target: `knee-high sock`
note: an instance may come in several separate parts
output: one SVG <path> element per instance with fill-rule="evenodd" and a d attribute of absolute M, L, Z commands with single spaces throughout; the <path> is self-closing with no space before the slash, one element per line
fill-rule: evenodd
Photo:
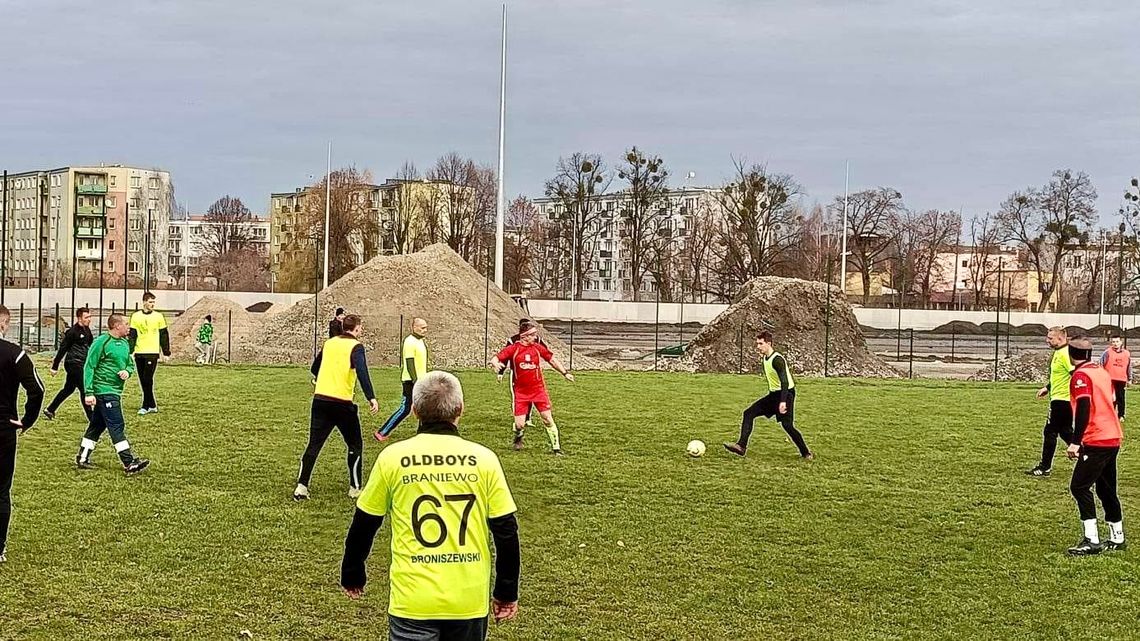
<path fill-rule="evenodd" d="M 559 429 L 556 424 L 556 423 L 552 422 L 545 426 L 546 432 L 552 448 L 554 450 L 560 450 L 560 440 Z"/>

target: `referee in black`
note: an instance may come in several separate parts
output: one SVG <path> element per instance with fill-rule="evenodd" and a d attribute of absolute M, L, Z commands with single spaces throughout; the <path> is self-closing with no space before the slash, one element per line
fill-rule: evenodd
<path fill-rule="evenodd" d="M 18 436 L 32 427 L 38 416 L 44 396 L 44 388 L 29 357 L 20 346 L 5 339 L 0 341 L 0 411 L 4 412 L 0 420 L 0 562 L 6 562 L 6 545 L 11 513 L 11 502 L 10 495 L 13 479 Z M 0 336 L 6 335 L 11 318 L 10 311 L 0 304 Z M 18 412 L 18 389 L 23 386 L 26 397 L 22 418 Z"/>
<path fill-rule="evenodd" d="M 89 423 L 92 415 L 92 409 L 84 403 L 85 393 L 83 386 L 83 370 L 89 348 L 93 341 L 93 336 L 90 329 L 91 313 L 87 306 L 76 310 L 75 315 L 76 323 L 65 332 L 52 363 L 50 372 L 53 377 L 57 374 L 62 360 L 66 375 L 65 384 L 44 411 L 44 416 L 50 420 L 55 418 L 55 413 L 61 404 L 74 392 L 78 391 L 81 404 Z"/>

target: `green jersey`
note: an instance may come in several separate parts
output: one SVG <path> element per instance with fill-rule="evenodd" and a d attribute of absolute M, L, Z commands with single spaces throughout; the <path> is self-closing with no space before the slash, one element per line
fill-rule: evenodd
<path fill-rule="evenodd" d="M 113 338 L 108 332 L 96 338 L 89 349 L 84 368 L 84 389 L 91 395 L 112 395 L 121 396 L 125 381 L 119 377 L 119 372 L 125 371 L 133 375 L 135 371 L 128 338 Z"/>
<path fill-rule="evenodd" d="M 1074 368 L 1070 359 L 1067 346 L 1063 346 L 1054 350 L 1050 362 L 1049 384 L 1050 396 L 1050 401 L 1057 400 L 1070 401 L 1070 380 Z"/>
<path fill-rule="evenodd" d="M 206 322 L 199 329 L 196 342 L 206 344 L 212 343 L 213 329 L 212 323 Z"/>

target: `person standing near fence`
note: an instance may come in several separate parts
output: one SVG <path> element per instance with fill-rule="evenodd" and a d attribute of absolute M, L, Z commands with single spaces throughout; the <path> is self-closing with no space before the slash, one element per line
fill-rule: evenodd
<path fill-rule="evenodd" d="M 159 361 L 170 356 L 170 346 L 167 325 L 163 314 L 155 309 L 157 299 L 153 293 L 147 291 L 143 296 L 143 308 L 131 315 L 129 339 L 130 349 L 134 356 L 143 397 L 142 406 L 138 412 L 139 415 L 157 412 L 158 408 L 154 393 L 154 379 Z"/>
<path fill-rule="evenodd" d="M 348 494 L 352 498 L 359 497 L 362 486 L 362 466 L 363 444 L 357 406 L 354 401 L 355 389 L 358 381 L 374 415 L 379 409 L 369 375 L 364 346 L 358 340 L 364 330 L 360 317 L 351 314 L 343 319 L 343 333 L 326 341 L 310 369 L 316 381 L 311 410 L 309 440 L 302 457 L 298 482 L 293 494 L 294 501 L 309 499 L 309 484 L 319 454 L 333 429 L 339 430 L 348 450 L 347 457 L 350 485 Z"/>
<path fill-rule="evenodd" d="M 1122 422 L 1126 416 L 1126 388 L 1132 379 L 1132 366 L 1130 352 L 1124 347 L 1123 338 L 1120 334 L 1113 334 L 1110 338 L 1110 347 L 1101 355 L 1100 364 L 1110 376 L 1114 392 L 1114 402 L 1118 417 Z"/>
<path fill-rule="evenodd" d="M 329 321 L 328 326 L 328 337 L 333 338 L 339 336 L 343 333 L 343 322 L 345 315 L 345 310 L 341 307 L 337 307 L 335 311 L 334 318 Z"/>
<path fill-rule="evenodd" d="M 1050 475 L 1058 437 L 1067 444 L 1072 443 L 1073 419 L 1070 390 L 1071 375 L 1074 368 L 1069 355 L 1067 329 L 1059 326 L 1049 329 L 1046 341 L 1053 351 L 1050 359 L 1048 383 L 1037 392 L 1037 399 L 1049 398 L 1050 402 L 1047 419 L 1043 431 L 1042 455 L 1040 462 L 1025 473 L 1031 476 L 1046 477 Z"/>
<path fill-rule="evenodd" d="M 204 321 L 198 330 L 195 348 L 199 354 L 196 360 L 197 364 L 209 364 L 214 362 L 213 327 L 211 315 L 206 315 Z"/>
<path fill-rule="evenodd" d="M 85 403 L 93 409 L 93 416 L 82 439 L 75 460 L 76 466 L 81 469 L 91 469 L 95 467 L 90 458 L 103 432 L 109 433 L 126 474 L 131 475 L 141 472 L 149 466 L 150 461 L 135 456 L 127 439 L 121 403 L 121 397 L 125 383 L 136 370 L 131 358 L 128 335 L 131 330 L 123 317 L 113 313 L 107 320 L 107 332 L 95 339 L 88 353 L 84 368 Z"/>
<path fill-rule="evenodd" d="M 18 438 L 35 424 L 44 396 L 44 388 L 29 357 L 20 346 L 5 339 L 0 339 L 0 408 L 3 412 L 0 422 L 0 563 L 6 562 L 6 548 L 11 516 L 11 489 L 13 481 Z M 0 337 L 6 334 L 11 317 L 9 309 L 0 304 Z M 21 386 L 25 392 L 25 401 L 22 418 L 18 412 L 18 393 Z"/>
<path fill-rule="evenodd" d="M 756 346 L 762 358 L 762 364 L 767 384 L 768 393 L 745 410 L 743 414 L 739 437 L 737 442 L 723 444 L 727 451 L 741 457 L 745 456 L 755 420 L 760 417 L 774 417 L 796 446 L 802 459 L 810 461 L 814 459 L 814 455 L 809 449 L 802 435 L 794 426 L 794 415 L 796 395 L 795 381 L 785 357 L 774 349 L 773 334 L 765 329 L 757 335 L 755 340 Z"/>
<path fill-rule="evenodd" d="M 81 406 L 89 423 L 93 411 L 83 402 L 86 395 L 83 385 L 83 370 L 89 348 L 93 341 L 93 336 L 90 329 L 91 313 L 87 307 L 75 310 L 76 323 L 65 332 L 52 363 L 50 373 L 52 377 L 56 377 L 62 360 L 66 376 L 65 383 L 43 413 L 48 420 L 55 419 L 55 413 L 65 400 L 74 392 L 78 392 Z"/>
<path fill-rule="evenodd" d="M 402 397 L 400 405 L 374 435 L 376 440 L 382 442 L 386 441 L 399 424 L 409 415 L 412 407 L 412 395 L 415 382 L 428 371 L 428 352 L 425 339 L 428 328 L 427 321 L 421 318 L 414 318 L 412 322 L 412 333 L 406 337 L 402 344 L 401 355 L 401 363 Z"/>

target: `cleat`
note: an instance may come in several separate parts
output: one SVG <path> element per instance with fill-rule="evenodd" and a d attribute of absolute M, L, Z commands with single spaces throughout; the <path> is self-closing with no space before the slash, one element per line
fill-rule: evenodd
<path fill-rule="evenodd" d="M 516 451 L 522 450 L 524 446 L 524 433 L 520 430 L 516 430 L 514 433 L 513 442 L 513 446 Z"/>
<path fill-rule="evenodd" d="M 802 457 L 803 460 L 809 462 L 814 461 L 815 458 L 814 453 L 810 453 L 805 456 Z"/>
<path fill-rule="evenodd" d="M 531 419 L 527 419 L 525 422 L 525 426 L 528 427 L 534 427 L 534 423 Z"/>
<path fill-rule="evenodd" d="M 363 491 L 359 488 L 353 488 L 348 489 L 348 495 L 350 499 L 356 499 L 360 497 Z"/>
<path fill-rule="evenodd" d="M 387 441 L 391 437 L 388 435 L 383 435 L 380 431 L 376 431 L 373 436 L 377 441 L 382 443 Z"/>
<path fill-rule="evenodd" d="M 43 415 L 46 419 L 50 420 L 54 420 L 56 416 L 54 412 L 48 409 L 43 410 Z"/>
<path fill-rule="evenodd" d="M 1037 477 L 1048 477 L 1051 473 L 1051 469 L 1043 469 L 1039 466 L 1035 466 L 1035 467 L 1029 470 L 1025 471 L 1026 475 Z"/>
<path fill-rule="evenodd" d="M 1110 541 L 1104 543 L 1102 547 L 1103 547 L 1104 551 L 1127 551 L 1127 545 L 1125 541 L 1116 542 Z"/>
<path fill-rule="evenodd" d="M 293 500 L 298 501 L 307 500 L 309 497 L 309 492 L 308 487 L 302 484 L 298 484 L 295 489 L 293 495 Z"/>
<path fill-rule="evenodd" d="M 158 407 L 148 408 L 148 413 L 158 413 L 159 411 Z"/>
<path fill-rule="evenodd" d="M 77 469 L 86 470 L 96 469 L 96 465 L 89 460 L 83 459 L 79 456 L 76 455 L 75 462 Z"/>
<path fill-rule="evenodd" d="M 127 475 L 133 475 L 143 472 L 150 464 L 150 460 L 139 458 L 135 458 L 129 465 L 124 466 L 124 470 Z"/>
<path fill-rule="evenodd" d="M 1087 556 L 1099 554 L 1104 549 L 1101 544 L 1092 542 L 1087 538 L 1083 538 L 1079 543 L 1067 549 L 1067 554 L 1071 556 Z"/>
<path fill-rule="evenodd" d="M 563 453 L 561 449 L 554 449 L 553 451 L 552 449 L 552 454 L 557 457 L 562 457 Z"/>
<path fill-rule="evenodd" d="M 4 563 L 7 561 L 6 554 L 6 547 L 2 549 L 0 549 L 0 563 Z"/>
<path fill-rule="evenodd" d="M 740 457 L 744 457 L 746 453 L 746 449 L 742 447 L 737 443 L 724 443 L 723 445 L 726 451 L 730 453 Z"/>
<path fill-rule="evenodd" d="M 140 416 L 144 416 L 144 415 L 148 414 L 148 410 L 144 408 L 141 409 L 136 413 Z"/>

